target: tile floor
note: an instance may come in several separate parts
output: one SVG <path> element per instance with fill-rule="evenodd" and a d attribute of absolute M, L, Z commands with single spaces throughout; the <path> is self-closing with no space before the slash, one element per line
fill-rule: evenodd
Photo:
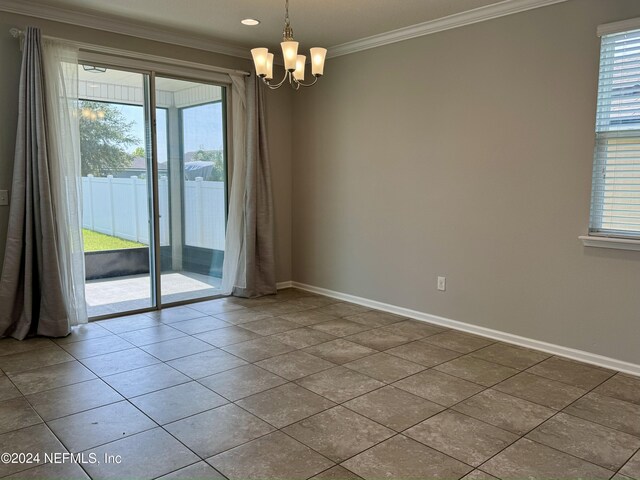
<path fill-rule="evenodd" d="M 276 296 L 252 300 L 229 298 L 88 324 L 62 339 L 0 340 L 0 451 L 40 454 L 40 462 L 0 463 L 0 478 L 233 479 L 460 479 L 573 478 L 640 480 L 640 379 L 631 376 L 376 311 L 288 288 Z M 63 462 L 44 462 L 44 453 L 85 454 Z"/>

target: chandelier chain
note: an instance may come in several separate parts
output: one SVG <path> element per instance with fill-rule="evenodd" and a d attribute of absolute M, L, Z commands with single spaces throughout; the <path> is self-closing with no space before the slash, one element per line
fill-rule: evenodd
<path fill-rule="evenodd" d="M 285 23 L 287 26 L 290 25 L 289 10 L 289 0 L 285 0 Z"/>

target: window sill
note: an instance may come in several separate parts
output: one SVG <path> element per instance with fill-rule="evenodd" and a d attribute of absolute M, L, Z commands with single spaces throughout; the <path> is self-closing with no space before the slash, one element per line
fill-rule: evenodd
<path fill-rule="evenodd" d="M 594 236 L 585 235 L 579 237 L 585 247 L 595 247 L 604 248 L 625 250 L 640 251 L 640 240 L 621 238 Z"/>

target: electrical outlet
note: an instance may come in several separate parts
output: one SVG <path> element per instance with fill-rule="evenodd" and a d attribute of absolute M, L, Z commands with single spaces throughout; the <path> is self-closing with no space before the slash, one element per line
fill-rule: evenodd
<path fill-rule="evenodd" d="M 437 279 L 437 289 L 440 291 L 445 291 L 446 289 L 446 277 L 442 276 L 438 276 Z"/>
<path fill-rule="evenodd" d="M 9 205 L 9 197 L 8 190 L 0 190 L 0 206 L 5 206 Z"/>

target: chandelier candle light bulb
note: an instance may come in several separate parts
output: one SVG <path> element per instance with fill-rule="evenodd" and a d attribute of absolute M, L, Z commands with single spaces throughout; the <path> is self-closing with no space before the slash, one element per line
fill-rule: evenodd
<path fill-rule="evenodd" d="M 314 85 L 324 72 L 324 67 L 327 51 L 325 48 L 317 47 L 310 48 L 311 71 L 314 78 L 313 82 L 307 84 L 303 83 L 305 77 L 306 55 L 298 55 L 299 43 L 293 39 L 293 30 L 290 24 L 289 13 L 289 0 L 285 0 L 285 26 L 283 32 L 283 39 L 281 45 L 284 63 L 285 75 L 281 82 L 274 84 L 270 84 L 273 77 L 274 54 L 270 53 L 267 48 L 255 48 L 251 50 L 252 56 L 257 74 L 269 88 L 276 89 L 282 86 L 287 80 L 292 87 L 297 90 L 301 87 L 308 87 Z"/>

